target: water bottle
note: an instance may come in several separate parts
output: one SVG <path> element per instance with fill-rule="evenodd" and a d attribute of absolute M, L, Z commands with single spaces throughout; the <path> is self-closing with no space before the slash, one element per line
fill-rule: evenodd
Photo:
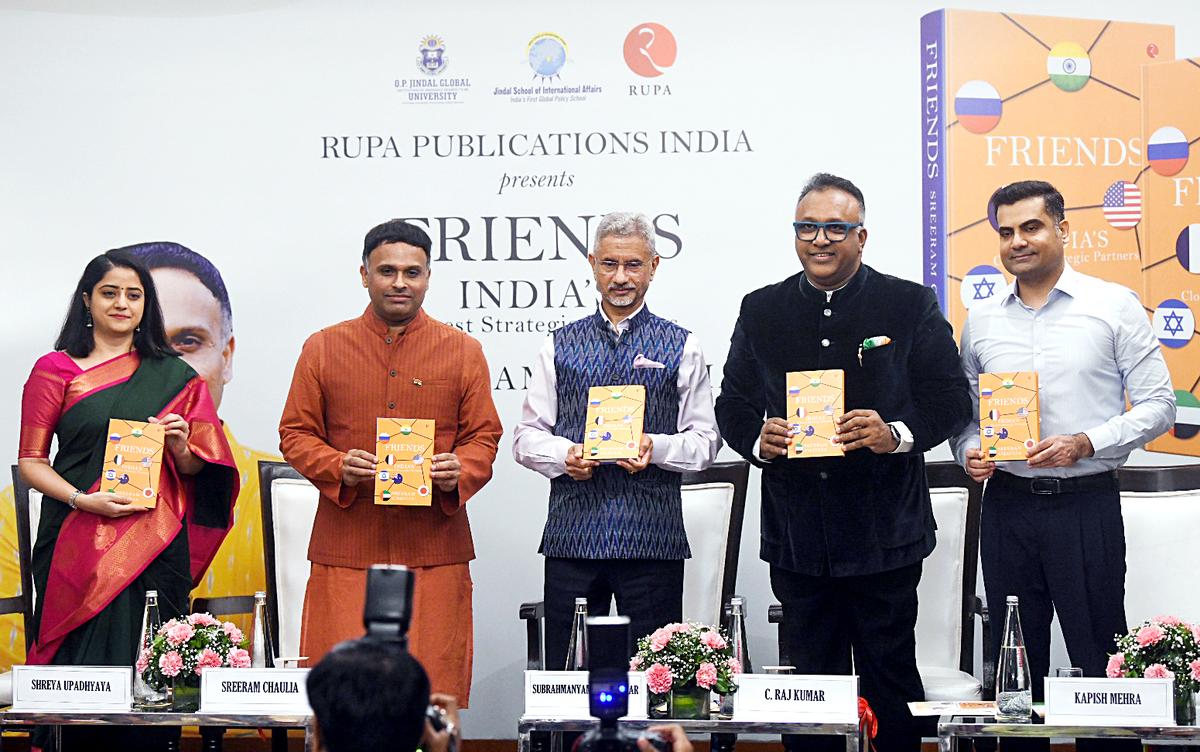
<path fill-rule="evenodd" d="M 748 653 L 748 644 L 745 628 L 745 602 L 743 596 L 731 596 L 729 603 L 730 610 L 726 625 L 726 631 L 728 636 L 731 655 L 739 664 L 743 673 L 753 673 Z M 721 695 L 720 716 L 725 717 L 733 717 L 734 693 Z"/>
<path fill-rule="evenodd" d="M 583 597 L 575 598 L 574 613 L 571 630 L 571 635 L 566 658 L 565 670 L 572 671 L 588 671 L 588 648 L 586 626 L 588 614 L 587 599 Z"/>
<path fill-rule="evenodd" d="M 274 668 L 274 654 L 270 644 L 268 636 L 266 610 L 266 593 L 262 591 L 256 591 L 255 596 L 251 634 L 251 644 L 250 651 L 252 668 Z"/>
<path fill-rule="evenodd" d="M 133 668 L 134 678 L 132 692 L 132 704 L 134 710 L 145 711 L 162 710 L 170 706 L 170 698 L 167 685 L 156 689 L 145 680 L 137 666 L 138 658 L 144 654 L 150 656 L 153 641 L 162 624 L 157 601 L 157 590 L 148 590 L 145 594 L 145 600 L 141 631 Z"/>
<path fill-rule="evenodd" d="M 996 678 L 997 723 L 1030 723 L 1032 708 L 1032 681 L 1020 623 L 1017 596 L 1009 595 L 1006 600 L 1006 611 Z"/>

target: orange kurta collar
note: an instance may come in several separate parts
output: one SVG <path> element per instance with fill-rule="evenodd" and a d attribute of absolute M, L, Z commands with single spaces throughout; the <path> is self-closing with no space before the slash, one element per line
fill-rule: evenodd
<path fill-rule="evenodd" d="M 372 306 L 368 304 L 361 318 L 370 331 L 383 339 L 388 336 L 389 326 L 375 312 Z M 428 317 L 423 308 L 419 308 L 415 317 L 408 324 L 405 329 L 405 334 L 417 331 L 426 323 Z"/>

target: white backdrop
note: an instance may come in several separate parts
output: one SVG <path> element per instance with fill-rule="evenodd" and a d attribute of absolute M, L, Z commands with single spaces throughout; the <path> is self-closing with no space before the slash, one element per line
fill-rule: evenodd
<path fill-rule="evenodd" d="M 0 1 L 0 143 L 4 151 L 0 203 L 6 309 L 1 324 L 0 426 L 0 456 L 15 456 L 21 385 L 34 359 L 49 349 L 85 260 L 108 248 L 148 240 L 176 240 L 210 257 L 222 271 L 232 297 L 237 343 L 235 370 L 220 410 L 244 445 L 271 452 L 277 447 L 276 425 L 299 347 L 309 332 L 360 313 L 367 300 L 356 276 L 362 236 L 376 222 L 393 217 L 430 218 L 437 258 L 426 308 L 437 318 L 470 326 L 487 351 L 505 433 L 493 483 L 470 504 L 476 543 L 476 664 L 469 736 L 512 737 L 519 709 L 524 647 L 516 606 L 541 592 L 541 558 L 535 553 L 545 515 L 546 481 L 510 461 L 511 428 L 519 417 L 524 372 L 545 334 L 487 331 L 486 321 L 562 322 L 583 315 L 594 305 L 586 263 L 560 225 L 585 240 L 597 214 L 622 208 L 660 216 L 662 264 L 649 296 L 650 307 L 699 333 L 717 382 L 741 295 L 797 271 L 789 225 L 796 194 L 806 176 L 821 169 L 852 177 L 866 193 L 870 234 L 865 257 L 876 269 L 920 279 L 918 20 L 936 5 L 901 0 L 845 3 L 610 2 L 602 4 L 296 2 Z M 1179 56 L 1200 56 L 1200 7 L 1191 0 L 1147 0 L 1134 7 L 1118 0 L 1013 0 L 1003 3 L 961 2 L 958 7 L 1175 23 Z M 757 558 L 757 474 L 747 512 L 739 590 L 749 597 L 751 658 L 759 664 L 775 660 L 774 631 L 766 625 L 767 569 Z M 540 156 L 436 156 L 432 138 L 468 134 L 476 151 L 557 133 L 583 133 L 583 153 Z M 644 21 L 664 24 L 678 43 L 678 59 L 660 78 L 640 78 L 623 61 L 625 35 Z M 421 40 L 430 34 L 444 39 L 445 80 L 454 102 L 409 102 Z M 566 41 L 566 60 L 555 76 L 537 78 L 528 64 L 527 45 L 545 31 Z M 323 139 L 349 137 L 353 153 L 360 138 L 394 139 L 400 157 L 332 158 Z M 515 101 L 497 88 L 579 86 L 580 101 Z M 500 188 L 505 176 L 544 176 L 558 186 Z M 477 280 L 505 296 L 530 291 L 539 297 L 495 304 L 478 293 Z M 707 150 L 728 131 L 727 147 Z M 611 134 L 633 145 L 626 154 Z"/>

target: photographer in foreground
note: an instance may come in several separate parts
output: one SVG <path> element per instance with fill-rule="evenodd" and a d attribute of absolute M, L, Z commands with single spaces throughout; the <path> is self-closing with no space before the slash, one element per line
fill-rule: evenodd
<path fill-rule="evenodd" d="M 320 752 L 376 752 L 380 750 L 411 752 L 419 747 L 425 752 L 447 752 L 458 746 L 458 712 L 456 699 L 448 695 L 430 695 L 428 678 L 423 668 L 410 654 L 390 644 L 366 638 L 339 643 L 310 673 L 307 680 L 308 697 L 315 716 L 316 749 Z M 431 705 L 443 711 L 444 728 L 436 731 L 427 718 L 427 708 Z"/>

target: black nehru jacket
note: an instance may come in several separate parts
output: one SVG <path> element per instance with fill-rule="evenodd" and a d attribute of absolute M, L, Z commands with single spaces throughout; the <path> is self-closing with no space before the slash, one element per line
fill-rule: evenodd
<path fill-rule="evenodd" d="M 801 273 L 745 296 L 732 338 L 716 413 L 723 439 L 741 455 L 762 468 L 761 558 L 771 564 L 802 574 L 842 576 L 872 574 L 916 563 L 933 551 L 935 528 L 924 469 L 923 453 L 959 432 L 971 418 L 972 405 L 951 328 L 939 310 L 933 291 L 920 285 L 875 271 L 864 264 L 846 286 L 834 293 L 829 301 Z M 902 421 L 914 435 L 914 449 L 902 454 L 876 454 L 864 447 L 841 457 L 760 461 L 754 450 L 765 417 L 786 417 L 786 372 L 843 369 L 845 373 L 845 410 L 875 409 L 885 422 Z M 857 350 L 866 338 L 888 336 L 892 343 L 863 352 L 860 366 Z"/>

